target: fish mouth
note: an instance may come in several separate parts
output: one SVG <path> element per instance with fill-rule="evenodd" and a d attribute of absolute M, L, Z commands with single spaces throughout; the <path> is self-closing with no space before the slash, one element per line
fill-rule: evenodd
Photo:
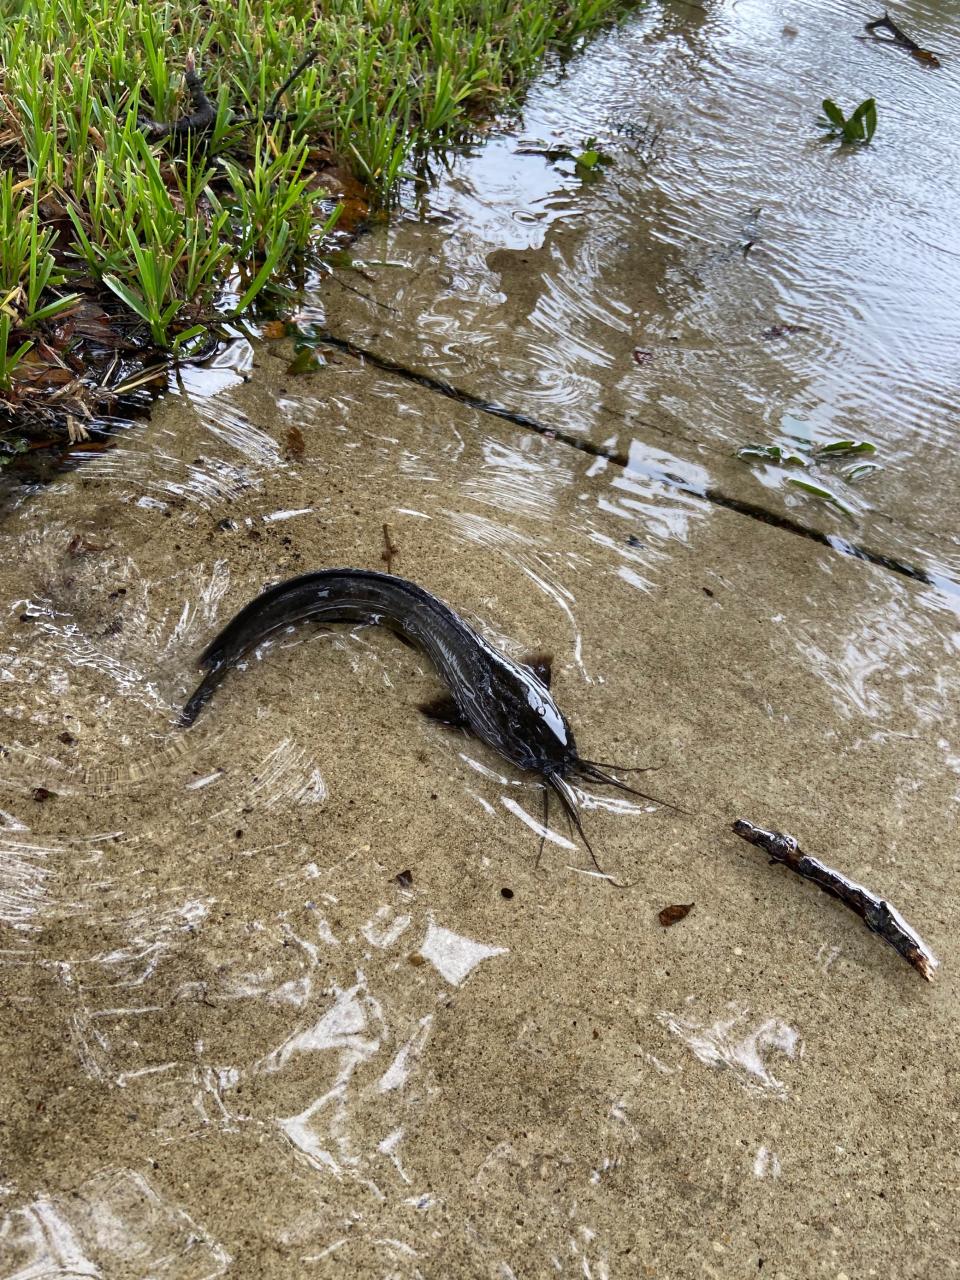
<path fill-rule="evenodd" d="M 544 828 L 548 826 L 549 794 L 551 789 L 558 797 L 569 822 L 576 831 L 585 846 L 598 873 L 618 888 L 627 888 L 630 884 L 620 880 L 604 869 L 599 862 L 582 825 L 578 796 L 565 775 L 556 770 L 544 773 Z M 582 780 L 612 787 L 652 803 L 692 817 L 688 810 L 630 786 L 605 770 L 619 767 L 586 760 L 579 757 L 568 766 L 570 774 Z M 645 768 L 622 770 L 628 772 L 646 772 Z M 541 854 L 544 845 L 541 839 Z"/>

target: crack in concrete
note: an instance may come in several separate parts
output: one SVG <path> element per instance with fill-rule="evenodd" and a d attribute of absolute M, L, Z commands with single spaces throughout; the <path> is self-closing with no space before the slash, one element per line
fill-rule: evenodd
<path fill-rule="evenodd" d="M 679 475 L 662 470 L 657 477 L 683 491 L 714 505 L 809 540 L 843 555 L 866 562 L 914 581 L 933 586 L 951 595 L 960 595 L 960 585 L 944 575 L 934 575 L 917 565 L 848 540 L 837 534 L 831 534 L 755 503 L 734 497 L 714 487 L 699 487 Z M 326 330 L 314 333 L 317 340 L 379 369 L 479 411 L 504 420 L 594 457 L 603 459 L 630 471 L 629 458 L 623 451 L 606 447 L 549 426 L 523 413 L 484 399 L 460 388 L 445 380 L 419 372 Z"/>

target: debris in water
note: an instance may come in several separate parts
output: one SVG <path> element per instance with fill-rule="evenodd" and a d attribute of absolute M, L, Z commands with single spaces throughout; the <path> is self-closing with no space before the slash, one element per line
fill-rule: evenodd
<path fill-rule="evenodd" d="M 762 331 L 760 337 L 765 340 L 772 340 L 811 332 L 811 329 L 807 326 L 795 324 L 776 324 L 770 326 Z"/>
<path fill-rule="evenodd" d="M 79 534 L 73 537 L 67 547 L 67 552 L 70 556 L 75 557 L 101 552 L 107 549 L 104 545 L 87 541 Z"/>
<path fill-rule="evenodd" d="M 685 918 L 689 913 L 695 904 L 692 902 L 688 904 L 676 904 L 667 906 L 658 913 L 658 918 L 661 925 L 665 928 L 672 926 Z"/>
<path fill-rule="evenodd" d="M 32 790 L 32 797 L 36 802 L 41 803 L 55 797 L 55 793 L 42 786 L 38 786 Z"/>
<path fill-rule="evenodd" d="M 863 920 L 868 929 L 880 935 L 927 980 L 932 981 L 939 962 L 917 933 L 888 902 L 800 849 L 795 838 L 785 833 L 760 828 L 743 819 L 737 819 L 732 825 L 732 830 L 746 841 L 764 850 L 774 861 L 781 862 L 802 878 L 811 880 L 826 892 L 836 897 Z"/>
<path fill-rule="evenodd" d="M 413 873 L 408 869 L 400 872 L 392 878 L 394 883 L 403 890 L 408 891 L 412 889 L 413 883 Z"/>
<path fill-rule="evenodd" d="M 885 11 L 881 18 L 869 21 L 865 25 L 865 29 L 877 42 L 891 44 L 905 49 L 917 60 L 933 68 L 941 67 L 941 63 L 936 55 L 920 46 L 897 26 Z M 886 31 L 889 35 L 878 35 L 878 31 Z"/>
<path fill-rule="evenodd" d="M 636 348 L 632 352 L 634 360 L 642 367 L 652 362 L 654 355 L 654 351 Z"/>
<path fill-rule="evenodd" d="M 293 459 L 298 461 L 303 459 L 305 452 L 305 439 L 303 433 L 297 425 L 291 425 L 286 432 L 285 441 L 285 446 L 287 454 Z"/>
<path fill-rule="evenodd" d="M 386 569 L 388 573 L 392 573 L 392 563 L 395 556 L 399 554 L 400 548 L 392 542 L 389 524 L 384 523 L 382 527 L 383 531 L 384 549 L 380 559 L 386 564 Z"/>

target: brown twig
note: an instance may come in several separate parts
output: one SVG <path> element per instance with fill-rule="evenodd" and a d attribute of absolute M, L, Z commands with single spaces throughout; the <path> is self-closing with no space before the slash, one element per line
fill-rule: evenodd
<path fill-rule="evenodd" d="M 386 564 L 386 568 L 388 573 L 392 572 L 392 563 L 393 559 L 399 552 L 400 548 L 391 541 L 390 526 L 385 522 L 382 527 L 383 528 L 384 548 L 381 558 Z"/>
<path fill-rule="evenodd" d="M 763 850 L 774 860 L 782 863 L 802 878 L 810 880 L 826 892 L 836 897 L 861 918 L 867 927 L 886 941 L 926 979 L 932 981 L 939 962 L 932 952 L 916 932 L 888 902 L 801 850 L 793 837 L 784 833 L 762 829 L 743 819 L 737 819 L 731 828 L 740 837 Z"/>
<path fill-rule="evenodd" d="M 939 67 L 940 63 L 936 55 L 923 48 L 901 30 L 885 10 L 882 18 L 869 21 L 865 25 L 865 29 L 874 39 L 883 43 L 894 44 L 905 49 L 918 59 L 925 62 L 929 65 Z M 877 35 L 878 31 L 884 31 L 889 32 L 889 37 Z"/>
<path fill-rule="evenodd" d="M 141 116 L 138 123 L 144 134 L 152 140 L 211 132 L 217 120 L 217 108 L 207 95 L 201 78 L 196 69 L 195 55 L 192 49 L 186 54 L 184 80 L 189 92 L 193 111 L 187 115 L 171 122 L 157 121 Z M 281 123 L 289 117 L 284 113 L 279 113 L 276 109 L 282 96 L 294 82 L 316 59 L 320 50 L 313 50 L 302 59 L 276 91 L 266 112 L 261 115 L 250 112 L 229 114 L 229 123 L 235 125 L 260 120 L 269 123 Z"/>

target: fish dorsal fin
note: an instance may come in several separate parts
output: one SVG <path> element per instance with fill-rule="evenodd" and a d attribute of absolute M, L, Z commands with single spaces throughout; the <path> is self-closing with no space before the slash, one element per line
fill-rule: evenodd
<path fill-rule="evenodd" d="M 552 655 L 541 653 L 533 653 L 522 659 L 522 664 L 534 673 L 541 682 L 549 689 L 551 684 L 552 674 Z"/>
<path fill-rule="evenodd" d="M 421 712 L 431 719 L 448 726 L 459 728 L 466 727 L 467 721 L 454 700 L 450 695 L 445 694 L 419 705 Z"/>

